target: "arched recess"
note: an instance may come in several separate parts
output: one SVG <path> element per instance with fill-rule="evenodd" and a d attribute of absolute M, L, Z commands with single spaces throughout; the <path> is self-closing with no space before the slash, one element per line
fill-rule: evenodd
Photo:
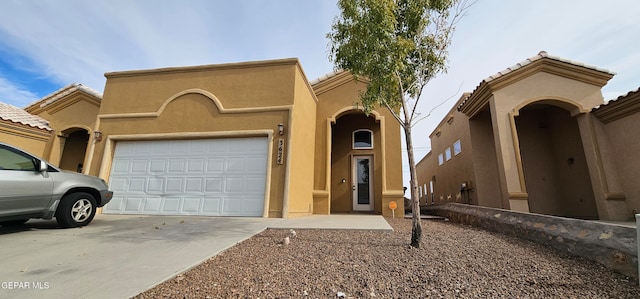
<path fill-rule="evenodd" d="M 330 177 L 329 183 L 330 193 L 330 213 L 350 213 L 358 209 L 354 200 L 354 187 L 357 180 L 353 164 L 357 158 L 370 158 L 372 163 L 371 180 L 372 187 L 371 202 L 372 212 L 380 213 L 382 209 L 382 195 L 385 188 L 384 141 L 384 118 L 374 111 L 367 116 L 362 110 L 351 107 L 346 107 L 337 111 L 328 120 L 329 157 Z M 353 147 L 353 134 L 358 131 L 369 131 L 373 133 L 373 144 L 371 148 L 362 149 Z"/>
<path fill-rule="evenodd" d="M 525 102 L 514 111 L 515 129 L 517 133 L 517 138 L 515 143 L 519 148 L 522 172 L 528 195 L 529 212 L 566 217 L 588 219 L 597 219 L 598 215 L 592 186 L 577 118 L 585 110 L 573 101 L 565 99 L 540 99 Z"/>
<path fill-rule="evenodd" d="M 344 107 L 336 111 L 329 119 L 329 120 L 331 124 L 335 124 L 337 119 L 344 115 L 349 114 L 364 114 L 364 111 L 358 107 L 355 107 L 352 106 L 348 107 Z M 369 115 L 370 116 L 374 117 L 374 119 L 378 122 L 379 122 L 384 118 L 376 111 L 371 111 Z"/>
<path fill-rule="evenodd" d="M 91 130 L 83 126 L 74 126 L 61 131 L 59 135 L 60 139 L 61 154 L 59 166 L 61 169 L 83 173 L 83 170 L 87 147 Z"/>

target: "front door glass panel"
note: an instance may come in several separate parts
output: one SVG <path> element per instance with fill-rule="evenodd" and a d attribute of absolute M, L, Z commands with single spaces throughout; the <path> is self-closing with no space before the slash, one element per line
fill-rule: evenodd
<path fill-rule="evenodd" d="M 373 160 L 371 156 L 356 156 L 353 160 L 353 200 L 354 210 L 359 211 L 373 211 L 373 185 L 372 180 Z"/>

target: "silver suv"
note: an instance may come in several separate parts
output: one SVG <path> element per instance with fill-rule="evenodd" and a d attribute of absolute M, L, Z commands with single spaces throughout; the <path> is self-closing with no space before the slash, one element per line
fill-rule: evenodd
<path fill-rule="evenodd" d="M 31 218 L 51 219 L 55 217 L 58 224 L 64 228 L 83 226 L 89 224 L 95 216 L 96 208 L 104 206 L 112 199 L 113 192 L 109 191 L 105 181 L 97 177 L 64 171 L 50 165 L 46 161 L 10 145 L 0 142 L 0 226 L 21 225 Z"/>

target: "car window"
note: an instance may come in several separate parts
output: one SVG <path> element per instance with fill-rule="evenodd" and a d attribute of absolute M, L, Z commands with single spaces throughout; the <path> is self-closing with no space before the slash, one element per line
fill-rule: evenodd
<path fill-rule="evenodd" d="M 35 171 L 36 169 L 31 157 L 23 154 L 14 152 L 7 149 L 3 147 L 0 147 L 0 169 L 8 170 L 29 171 Z"/>

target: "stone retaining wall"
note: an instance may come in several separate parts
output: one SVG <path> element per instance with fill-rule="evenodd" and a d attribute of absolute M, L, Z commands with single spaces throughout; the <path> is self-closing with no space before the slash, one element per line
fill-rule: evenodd
<path fill-rule="evenodd" d="M 517 236 L 539 243 L 548 245 L 561 251 L 565 252 L 598 262 L 608 268 L 634 278 L 638 279 L 638 257 L 637 232 L 636 228 L 585 220 L 567 218 L 520 212 L 453 203 L 446 203 L 421 208 L 428 214 L 446 217 L 455 222 L 476 226 L 484 229 Z"/>

